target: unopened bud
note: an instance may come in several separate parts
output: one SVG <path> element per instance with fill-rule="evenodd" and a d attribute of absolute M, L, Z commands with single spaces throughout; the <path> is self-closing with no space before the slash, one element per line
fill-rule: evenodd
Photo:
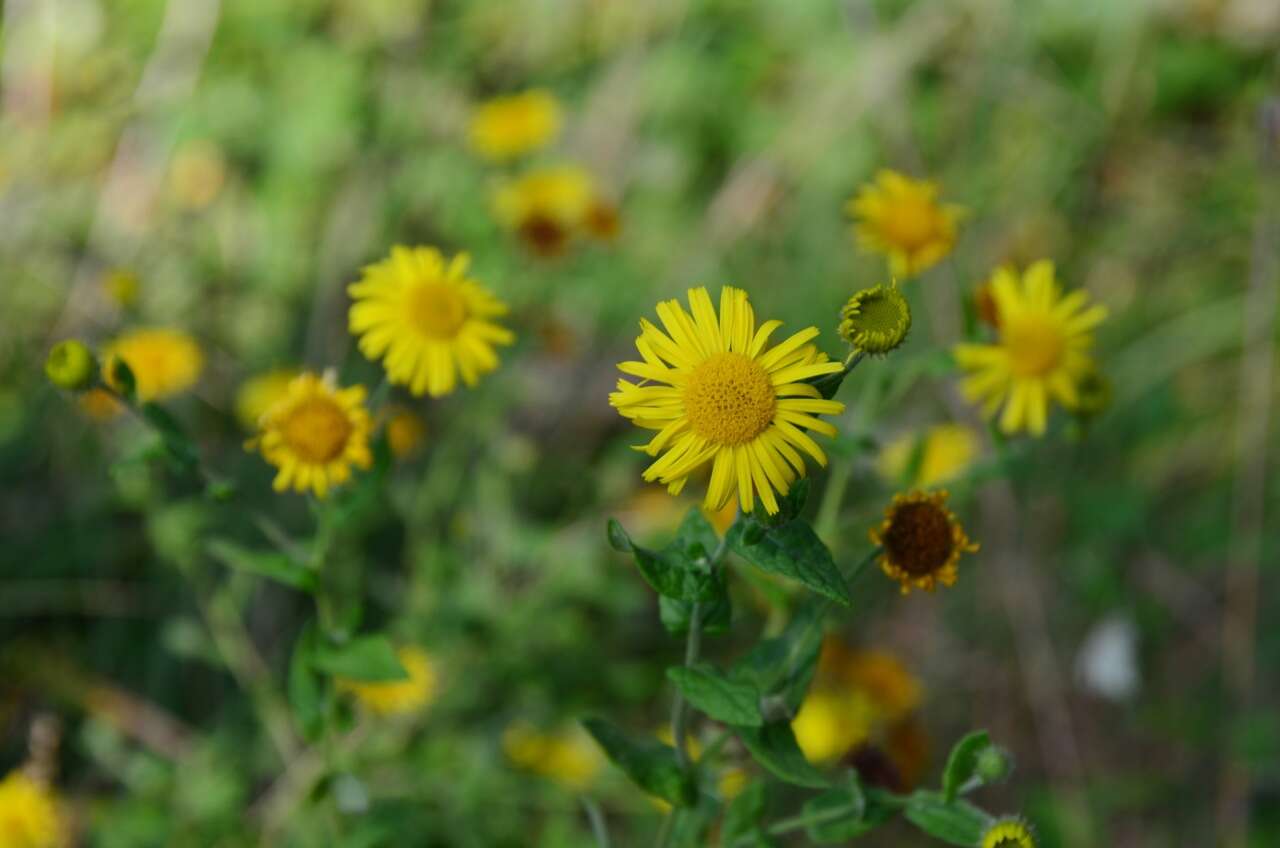
<path fill-rule="evenodd" d="M 76 391 L 85 389 L 93 384 L 97 371 L 97 363 L 94 355 L 84 343 L 74 339 L 69 339 L 58 343 L 51 349 L 45 364 L 45 372 L 50 381 L 61 388 Z"/>
<path fill-rule="evenodd" d="M 975 765 L 975 773 L 986 783 L 996 783 L 1006 778 L 1012 770 L 1012 761 L 1008 752 L 995 745 L 990 745 L 979 752 Z"/>

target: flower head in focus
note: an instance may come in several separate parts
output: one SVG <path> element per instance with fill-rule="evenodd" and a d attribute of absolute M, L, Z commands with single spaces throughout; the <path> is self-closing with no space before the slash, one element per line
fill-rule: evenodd
<path fill-rule="evenodd" d="M 895 285 L 879 285 L 854 293 L 842 309 L 838 332 L 854 349 L 865 353 L 883 355 L 899 347 L 905 340 L 911 326 L 911 313 L 908 303 Z"/>
<path fill-rule="evenodd" d="M 956 516 L 946 507 L 947 491 L 940 490 L 896 495 L 886 509 L 884 521 L 870 531 L 871 541 L 882 548 L 879 560 L 885 574 L 899 583 L 903 594 L 908 594 L 913 587 L 933 592 L 937 584 L 952 586 L 957 578 L 957 565 L 962 554 L 976 552 L 979 546 L 970 541 Z"/>

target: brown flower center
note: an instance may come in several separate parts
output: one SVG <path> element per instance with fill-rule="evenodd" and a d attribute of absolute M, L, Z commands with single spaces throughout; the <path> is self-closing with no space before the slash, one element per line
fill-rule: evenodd
<path fill-rule="evenodd" d="M 342 454 L 353 430 L 346 414 L 334 401 L 324 397 L 315 397 L 302 402 L 288 413 L 281 428 L 283 440 L 293 452 L 303 461 L 314 464 L 328 463 Z"/>
<path fill-rule="evenodd" d="M 692 371 L 685 385 L 683 395 L 687 417 L 694 432 L 712 442 L 721 445 L 738 445 L 754 439 L 772 423 L 776 406 L 776 394 L 769 376 L 763 367 L 743 354 L 727 352 L 711 356 Z"/>
<path fill-rule="evenodd" d="M 954 551 L 954 542 L 950 522 L 945 512 L 936 505 L 926 502 L 910 502 L 897 507 L 890 522 L 890 526 L 883 536 L 883 544 L 890 560 L 912 576 L 925 576 L 933 573 L 946 564 Z"/>
<path fill-rule="evenodd" d="M 543 215 L 534 215 L 521 223 L 518 232 L 525 244 L 539 256 L 550 257 L 561 255 L 568 248 L 569 234 L 567 229 L 551 217 Z"/>
<path fill-rule="evenodd" d="M 455 286 L 444 283 L 417 283 L 409 290 L 406 310 L 410 323 L 424 335 L 438 339 L 453 339 L 467 319 L 468 313 L 466 302 L 460 290 Z"/>

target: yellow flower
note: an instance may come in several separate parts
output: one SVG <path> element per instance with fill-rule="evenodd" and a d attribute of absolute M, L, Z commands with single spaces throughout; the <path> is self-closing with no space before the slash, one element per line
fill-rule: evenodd
<path fill-rule="evenodd" d="M 882 477 L 891 482 L 918 488 L 928 488 L 948 483 L 963 474 L 978 455 L 980 444 L 977 434 L 971 429 L 961 425 L 948 423 L 933 426 L 922 435 L 903 436 L 888 443 L 881 451 L 877 460 L 877 468 Z M 913 474 L 907 478 L 918 450 L 919 457 Z"/>
<path fill-rule="evenodd" d="M 364 407 L 365 387 L 358 385 L 343 389 L 336 388 L 330 379 L 311 373 L 303 373 L 289 384 L 286 394 L 261 416 L 259 437 L 249 442 L 246 448 L 260 450 L 265 460 L 279 469 L 273 484 L 275 491 L 283 491 L 291 487 L 297 492 L 313 491 L 321 498 L 326 496 L 330 487 L 349 480 L 352 464 L 365 470 L 373 463 L 368 444 L 371 423 L 369 413 Z"/>
<path fill-rule="evenodd" d="M 426 435 L 426 426 L 422 418 L 410 409 L 398 406 L 391 409 L 385 425 L 386 435 L 392 452 L 398 459 L 404 459 L 413 455 L 421 447 Z"/>
<path fill-rule="evenodd" d="M 494 210 L 499 222 L 517 234 L 529 249 L 540 256 L 551 257 L 563 254 L 576 234 L 586 228 L 596 201 L 596 190 L 591 176 L 583 169 L 569 164 L 534 169 L 500 187 L 494 197 Z"/>
<path fill-rule="evenodd" d="M 820 764 L 833 762 L 867 739 L 876 716 L 874 705 L 863 693 L 849 690 L 816 689 L 808 694 L 791 725 L 799 747 L 809 761 Z"/>
<path fill-rule="evenodd" d="M 0 848 L 56 848 L 67 843 L 64 825 L 59 814 L 57 798 L 50 790 L 20 771 L 12 771 L 0 783 Z"/>
<path fill-rule="evenodd" d="M 77 398 L 82 411 L 91 418 L 97 421 L 108 421 L 123 412 L 123 404 L 109 391 L 100 387 L 96 387 L 82 393 Z"/>
<path fill-rule="evenodd" d="M 664 483 L 672 495 L 680 493 L 692 473 L 708 465 L 712 471 L 704 505 L 715 512 L 736 495 L 744 511 L 753 509 L 757 494 L 770 514 L 779 511 L 775 492 L 785 494 L 806 469 L 801 451 L 825 466 L 825 454 L 804 429 L 835 436 L 835 427 L 814 416 L 841 414 L 844 404 L 822 398 L 816 388 L 803 381 L 842 370 L 842 363 L 828 361 L 809 342 L 820 333 L 812 326 L 767 350 L 768 339 L 782 322 L 769 320 L 758 328 L 745 291 L 727 286 L 721 290 L 719 318 L 705 287 L 688 291 L 692 316 L 675 300 L 660 302 L 656 308 L 666 332 L 643 318 L 636 344 L 643 361 L 620 362 L 619 370 L 642 380 L 637 384 L 621 378 L 609 402 L 637 426 L 659 431 L 642 449 L 651 456 L 663 455 L 644 470 L 644 479 Z"/>
<path fill-rule="evenodd" d="M 866 250 L 886 254 L 894 276 L 908 277 L 915 276 L 938 262 L 952 250 L 956 237 L 957 223 L 964 211 L 959 207 L 937 201 L 938 185 L 929 181 L 917 181 L 893 170 L 881 170 L 873 183 L 865 186 L 846 204 L 846 210 L 856 219 L 855 232 L 860 245 Z"/>
<path fill-rule="evenodd" d="M 1018 818 L 1001 818 L 994 822 L 984 833 L 980 844 L 982 848 L 1037 848 L 1033 832 L 1028 824 Z"/>
<path fill-rule="evenodd" d="M 511 725 L 503 732 L 502 745 L 505 755 L 516 766 L 548 778 L 575 792 L 581 791 L 591 784 L 603 766 L 602 756 L 594 741 L 578 726 L 569 726 L 545 732 L 540 731 L 529 723 L 521 721 Z"/>
<path fill-rule="evenodd" d="M 880 717 L 895 722 L 917 707 L 921 697 L 921 685 L 896 656 L 886 651 L 876 650 L 850 650 L 837 640 L 829 638 L 823 644 L 816 685 L 861 692 L 871 701 Z"/>
<path fill-rule="evenodd" d="M 300 373 L 295 369 L 284 368 L 272 370 L 253 376 L 241 384 L 235 399 L 235 413 L 241 424 L 249 430 L 256 430 L 262 417 L 274 404 L 287 395 L 289 385 Z"/>
<path fill-rule="evenodd" d="M 338 680 L 338 687 L 344 691 L 350 692 L 363 707 L 375 714 L 382 716 L 402 715 L 420 711 L 435 699 L 438 688 L 438 675 L 434 661 L 427 652 L 416 646 L 405 646 L 397 649 L 397 658 L 408 676 L 405 680 L 381 682 L 367 682 L 348 680 Z"/>
<path fill-rule="evenodd" d="M 731 766 L 723 771 L 717 782 L 717 787 L 722 801 L 730 801 L 738 796 L 746 787 L 750 781 L 750 773 L 745 769 L 739 766 Z"/>
<path fill-rule="evenodd" d="M 494 98 L 480 105 L 476 110 L 470 122 L 469 135 L 472 148 L 481 155 L 492 160 L 508 160 L 545 146 L 555 139 L 560 130 L 562 120 L 559 103 L 549 91 L 534 89 L 522 93 Z"/>
<path fill-rule="evenodd" d="M 138 298 L 140 285 L 137 275 L 125 269 L 116 269 L 106 274 L 102 279 L 102 286 L 109 298 L 121 308 L 128 308 L 134 305 Z"/>
<path fill-rule="evenodd" d="M 135 379 L 137 399 L 144 402 L 165 398 L 183 392 L 196 383 L 203 369 L 204 357 L 199 346 L 192 337 L 179 331 L 159 328 L 145 328 L 131 331 L 110 342 L 104 349 L 104 361 L 117 357 L 128 365 Z M 110 383 L 113 369 L 106 366 L 104 374 Z"/>
<path fill-rule="evenodd" d="M 408 248 L 396 246 L 388 259 L 365 268 L 361 281 L 347 288 L 354 301 L 349 314 L 349 330 L 360 337 L 359 348 L 370 360 L 382 359 L 391 383 L 406 385 L 414 395 L 444 396 L 455 390 L 459 372 L 467 386 L 475 386 L 480 376 L 496 369 L 499 361 L 493 345 L 509 345 L 515 340 L 512 332 L 490 320 L 506 313 L 508 307 L 466 274 L 469 257 L 462 253 L 448 261 L 433 247 Z"/>
<path fill-rule="evenodd" d="M 961 554 L 978 551 L 978 545 L 969 540 L 957 518 L 945 505 L 948 494 L 944 489 L 929 493 L 917 492 L 895 496 L 885 513 L 885 519 L 869 533 L 871 541 L 883 549 L 879 558 L 883 573 L 901 584 L 901 592 L 907 595 L 912 587 L 933 591 L 938 583 L 949 586 L 957 580 L 957 565 Z"/>
<path fill-rule="evenodd" d="M 1009 267 L 996 271 L 990 286 L 998 311 L 998 344 L 958 344 L 953 351 L 959 366 L 972 373 L 963 384 L 963 392 L 972 401 L 982 401 L 986 415 L 993 415 L 1004 404 L 999 427 L 1008 434 L 1026 430 L 1038 436 L 1045 432 L 1050 398 L 1071 409 L 1078 405 L 1078 384 L 1096 368 L 1088 353 L 1093 341 L 1090 331 L 1106 318 L 1107 310 L 1101 305 L 1088 306 L 1088 293 L 1079 290 L 1062 297 L 1051 262 L 1044 260 L 1032 264 L 1021 278 Z"/>

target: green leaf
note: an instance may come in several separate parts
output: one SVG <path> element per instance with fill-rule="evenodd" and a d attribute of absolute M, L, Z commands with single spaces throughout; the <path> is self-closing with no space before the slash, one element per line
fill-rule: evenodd
<path fill-rule="evenodd" d="M 730 678 L 751 682 L 762 695 L 780 698 L 787 711 L 787 718 L 792 717 L 799 709 L 817 666 L 823 637 L 823 617 L 827 607 L 827 601 L 812 600 L 799 609 L 779 636 L 761 641 L 747 654 L 738 660 L 730 670 Z"/>
<path fill-rule="evenodd" d="M 758 825 L 765 812 L 766 784 L 764 780 L 755 780 L 730 802 L 723 819 L 721 827 L 721 845 L 732 845 L 737 839 L 750 832 Z"/>
<path fill-rule="evenodd" d="M 140 412 L 143 417 L 160 436 L 164 448 L 169 459 L 178 470 L 184 470 L 196 467 L 199 463 L 199 454 L 194 444 L 181 425 L 166 409 L 155 403 L 149 402 L 141 405 Z"/>
<path fill-rule="evenodd" d="M 693 506 L 686 514 L 675 536 L 685 550 L 694 545 L 700 545 L 707 556 L 718 548 L 720 540 L 700 506 Z"/>
<path fill-rule="evenodd" d="M 749 542 L 739 524 L 728 533 L 730 549 L 752 564 L 763 570 L 795 579 L 817 593 L 844 606 L 850 605 L 850 596 L 844 580 L 834 562 L 830 552 L 809 525 L 799 519 L 779 526 L 766 529 L 761 538 L 754 542 Z"/>
<path fill-rule="evenodd" d="M 582 720 L 583 725 L 605 752 L 606 756 L 646 792 L 678 806 L 687 807 L 695 803 L 698 796 L 696 785 L 691 776 L 680 768 L 673 748 L 651 738 L 635 739 L 606 720 L 595 718 Z"/>
<path fill-rule="evenodd" d="M 842 785 L 816 796 L 803 805 L 803 815 L 813 822 L 806 828 L 809 839 L 820 844 L 838 843 L 852 839 L 865 833 L 877 826 L 879 822 L 866 820 L 867 803 L 855 772 L 851 771 Z"/>
<path fill-rule="evenodd" d="M 826 788 L 831 784 L 826 777 L 806 760 L 796 741 L 788 721 L 774 721 L 759 727 L 734 727 L 736 733 L 757 762 L 780 779 L 791 784 L 812 788 Z"/>
<path fill-rule="evenodd" d="M 314 667 L 329 674 L 354 680 L 369 682 L 385 682 L 405 680 L 409 678 L 397 658 L 396 651 L 388 638 L 380 635 L 360 636 L 340 645 L 319 644 L 314 652 L 312 662 Z"/>
<path fill-rule="evenodd" d="M 255 574 L 306 592 L 314 592 L 318 584 L 316 572 L 298 563 L 285 554 L 277 551 L 265 551 L 248 549 L 224 538 L 213 538 L 206 543 L 206 551 L 214 559 L 230 568 Z"/>
<path fill-rule="evenodd" d="M 290 660 L 287 681 L 287 693 L 302 735 L 307 741 L 315 741 L 323 730 L 324 698 L 320 683 L 311 667 L 318 640 L 314 622 L 308 622 L 297 639 Z"/>
<path fill-rule="evenodd" d="M 979 844 L 983 833 L 992 820 L 985 812 L 962 800 L 947 802 L 937 793 L 916 793 L 907 804 L 904 813 L 905 817 L 928 835 L 949 844 L 961 846 L 974 846 Z"/>
<path fill-rule="evenodd" d="M 129 403 L 133 403 L 136 398 L 136 378 L 131 368 L 121 356 L 113 356 L 108 358 L 106 365 L 109 372 L 105 375 L 107 381 L 113 389 Z"/>
<path fill-rule="evenodd" d="M 781 526 L 799 518 L 808 500 L 811 486 L 810 478 L 804 477 L 791 484 L 787 493 L 778 497 L 779 512 L 770 515 L 761 502 L 748 517 L 749 521 L 740 521 L 736 523 L 744 524 L 753 522 L 767 528 Z"/>
<path fill-rule="evenodd" d="M 619 551 L 631 553 L 640 573 L 653 589 L 661 595 L 680 601 L 711 601 L 716 597 L 717 587 L 710 570 L 704 562 L 689 557 L 678 539 L 661 551 L 653 551 L 635 544 L 617 521 L 610 519 L 608 530 L 611 545 Z"/>
<path fill-rule="evenodd" d="M 732 617 L 732 607 L 722 569 L 717 571 L 712 579 L 714 584 L 715 592 L 711 600 L 701 602 L 701 626 L 703 634 L 716 634 L 725 632 L 730 628 Z M 668 632 L 674 635 L 687 633 L 692 612 L 692 603 L 673 599 L 659 595 L 659 612 L 661 621 Z"/>
<path fill-rule="evenodd" d="M 942 787 L 944 800 L 949 802 L 955 799 L 959 788 L 976 773 L 978 759 L 982 751 L 992 746 L 986 730 L 976 730 L 963 737 L 951 749 L 943 774 Z"/>
<path fill-rule="evenodd" d="M 667 677 L 674 683 L 690 704 L 713 719 L 728 724 L 744 726 L 758 726 L 764 723 L 759 709 L 760 691 L 749 682 L 727 678 L 707 662 L 691 667 L 679 666 L 667 668 Z"/>

